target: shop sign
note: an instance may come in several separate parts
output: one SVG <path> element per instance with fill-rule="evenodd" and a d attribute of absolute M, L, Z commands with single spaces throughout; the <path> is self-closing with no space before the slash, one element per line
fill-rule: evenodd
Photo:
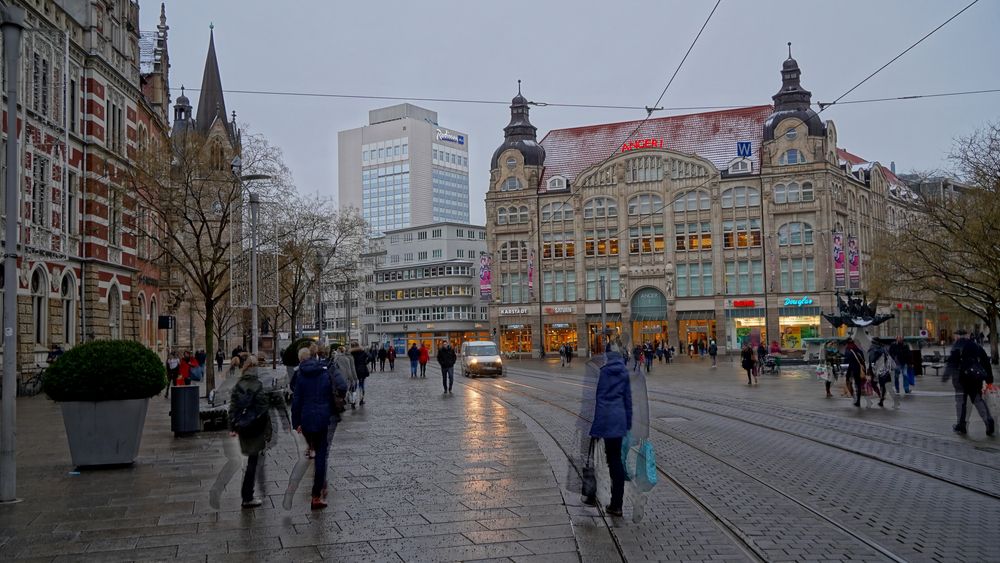
<path fill-rule="evenodd" d="M 736 308 L 745 307 L 750 308 L 755 307 L 755 300 L 732 300 L 732 307 Z"/>
<path fill-rule="evenodd" d="M 657 326 L 645 326 L 640 329 L 641 334 L 661 334 L 661 327 Z"/>
<path fill-rule="evenodd" d="M 516 330 L 517 329 L 523 329 L 525 325 L 521 324 L 509 324 L 511 325 L 506 325 L 506 329 L 510 330 L 512 329 Z"/>
<path fill-rule="evenodd" d="M 646 139 L 638 139 L 634 141 L 627 141 L 621 145 L 621 152 L 626 152 L 631 150 L 651 148 L 663 148 L 663 139 L 648 138 Z"/>
<path fill-rule="evenodd" d="M 507 308 L 501 308 L 499 312 L 500 316 L 519 315 L 524 315 L 528 314 L 528 307 L 509 307 Z"/>
<path fill-rule="evenodd" d="M 784 302 L 784 306 L 790 306 L 801 307 L 814 304 L 813 298 L 806 296 L 799 298 L 786 298 Z"/>
<path fill-rule="evenodd" d="M 455 143 L 461 145 L 465 145 L 465 139 L 464 135 L 454 134 L 447 130 L 437 129 L 436 132 L 436 139 L 441 141 L 445 141 Z"/>
<path fill-rule="evenodd" d="M 568 323 L 556 323 L 549 325 L 554 329 L 563 329 L 570 328 L 570 324 Z"/>
<path fill-rule="evenodd" d="M 925 306 L 920 304 L 914 306 L 914 309 L 918 311 L 923 311 L 925 308 Z"/>
<path fill-rule="evenodd" d="M 703 333 L 708 333 L 708 327 L 703 325 L 689 325 L 685 328 L 687 332 Z"/>
<path fill-rule="evenodd" d="M 561 314 L 574 313 L 574 307 L 570 306 L 557 306 L 553 307 L 545 307 L 543 310 L 545 314 Z"/>

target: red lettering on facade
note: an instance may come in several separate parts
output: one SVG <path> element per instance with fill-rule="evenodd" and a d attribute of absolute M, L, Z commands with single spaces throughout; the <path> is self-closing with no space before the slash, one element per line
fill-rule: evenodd
<path fill-rule="evenodd" d="M 755 301 L 753 300 L 733 300 L 733 307 L 755 307 Z"/>
<path fill-rule="evenodd" d="M 632 150 L 650 148 L 663 148 L 663 139 L 648 138 L 646 139 L 641 139 L 633 141 L 627 141 L 621 145 L 621 152 L 626 152 Z"/>

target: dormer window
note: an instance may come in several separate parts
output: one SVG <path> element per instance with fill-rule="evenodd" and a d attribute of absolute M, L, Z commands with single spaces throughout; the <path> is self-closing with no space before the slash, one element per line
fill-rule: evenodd
<path fill-rule="evenodd" d="M 738 159 L 740 160 L 733 161 L 730 165 L 728 171 L 729 175 L 742 174 L 747 174 L 752 172 L 752 162 L 748 159 Z"/>
<path fill-rule="evenodd" d="M 516 159 L 512 157 L 511 157 L 506 160 L 506 165 L 508 169 L 513 169 L 516 167 L 517 163 Z"/>
<path fill-rule="evenodd" d="M 801 164 L 806 162 L 804 154 L 800 151 L 796 149 L 789 149 L 779 157 L 778 165 L 788 165 Z"/>
<path fill-rule="evenodd" d="M 505 180 L 501 188 L 501 191 L 514 191 L 522 189 L 520 181 L 515 177 L 511 176 Z"/>
<path fill-rule="evenodd" d="M 565 179 L 561 176 L 557 176 L 550 179 L 547 185 L 547 189 L 551 191 L 560 190 L 565 190 L 567 187 L 567 183 Z"/>

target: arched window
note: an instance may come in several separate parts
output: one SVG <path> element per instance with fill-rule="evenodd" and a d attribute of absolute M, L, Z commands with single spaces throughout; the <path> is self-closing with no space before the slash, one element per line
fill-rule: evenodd
<path fill-rule="evenodd" d="M 805 245 L 809 245 L 813 244 L 813 228 L 810 223 L 802 222 L 790 222 L 782 225 L 778 231 L 778 242 L 779 246 Z"/>
<path fill-rule="evenodd" d="M 722 192 L 721 203 L 721 208 L 746 207 L 755 207 L 760 205 L 760 193 L 757 189 L 749 187 L 740 186 L 728 189 Z"/>
<path fill-rule="evenodd" d="M 44 346 L 48 344 L 48 280 L 43 268 L 36 268 L 32 275 L 30 288 L 32 299 L 32 307 L 33 331 L 34 341 L 36 345 Z"/>
<path fill-rule="evenodd" d="M 806 162 L 804 154 L 800 151 L 796 149 L 789 149 L 779 157 L 778 165 L 788 165 L 801 164 Z"/>
<path fill-rule="evenodd" d="M 584 206 L 584 218 L 588 219 L 592 218 L 617 217 L 617 203 L 614 199 L 603 197 L 597 197 L 587 201 Z"/>
<path fill-rule="evenodd" d="M 568 185 L 564 178 L 560 176 L 556 176 L 549 180 L 547 186 L 549 191 L 563 190 L 567 189 Z"/>
<path fill-rule="evenodd" d="M 642 194 L 632 197 L 628 202 L 628 213 L 630 216 L 637 215 L 648 215 L 663 211 L 663 201 L 660 196 L 653 194 Z"/>
<path fill-rule="evenodd" d="M 554 221 L 572 221 L 574 213 L 572 205 L 565 202 L 558 202 L 544 205 L 541 210 L 541 219 L 543 222 Z"/>
<path fill-rule="evenodd" d="M 145 315 L 146 311 L 145 306 L 145 298 L 143 294 L 139 294 L 138 301 L 138 310 L 139 342 L 148 345 L 146 332 Z"/>
<path fill-rule="evenodd" d="M 111 339 L 122 339 L 122 321 L 121 296 L 117 285 L 111 285 L 108 290 L 108 322 Z"/>
<path fill-rule="evenodd" d="M 76 285 L 73 279 L 69 274 L 65 274 L 61 282 L 60 295 L 62 307 L 62 318 L 64 341 L 65 345 L 73 345 L 75 342 L 75 307 Z"/>
<path fill-rule="evenodd" d="M 507 225 L 508 221 L 507 207 L 500 206 L 497 211 L 497 225 Z"/>
<path fill-rule="evenodd" d="M 529 223 L 528 212 L 528 206 L 521 206 L 518 210 L 518 222 L 524 224 Z"/>
<path fill-rule="evenodd" d="M 522 189 L 521 182 L 515 177 L 511 176 L 506 179 L 502 185 L 501 191 L 514 191 Z"/>
<path fill-rule="evenodd" d="M 510 241 L 502 244 L 499 250 L 499 257 L 501 262 L 516 261 L 528 261 L 528 252 L 527 243 L 522 241 Z"/>
<path fill-rule="evenodd" d="M 711 206 L 710 198 L 708 192 L 703 190 L 694 190 L 678 195 L 674 202 L 674 211 L 677 212 L 705 210 L 709 210 Z"/>

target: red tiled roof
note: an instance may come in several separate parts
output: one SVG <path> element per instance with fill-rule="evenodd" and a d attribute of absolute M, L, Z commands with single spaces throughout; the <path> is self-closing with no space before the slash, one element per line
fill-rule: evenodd
<path fill-rule="evenodd" d="M 869 162 L 869 161 L 846 150 L 838 147 L 838 158 L 845 161 L 849 163 L 853 166 L 855 166 Z"/>
<path fill-rule="evenodd" d="M 771 105 L 649 119 L 629 140 L 662 139 L 664 148 L 682 153 L 695 154 L 712 162 L 718 169 L 723 170 L 737 155 L 737 142 L 749 140 L 752 144 L 752 158 L 755 169 L 759 169 L 759 151 L 763 138 L 764 122 L 773 110 Z M 573 183 L 581 172 L 601 162 L 617 151 L 628 136 L 640 124 L 641 120 L 552 130 L 540 141 L 546 152 L 542 186 L 552 177 L 561 175 Z"/>

